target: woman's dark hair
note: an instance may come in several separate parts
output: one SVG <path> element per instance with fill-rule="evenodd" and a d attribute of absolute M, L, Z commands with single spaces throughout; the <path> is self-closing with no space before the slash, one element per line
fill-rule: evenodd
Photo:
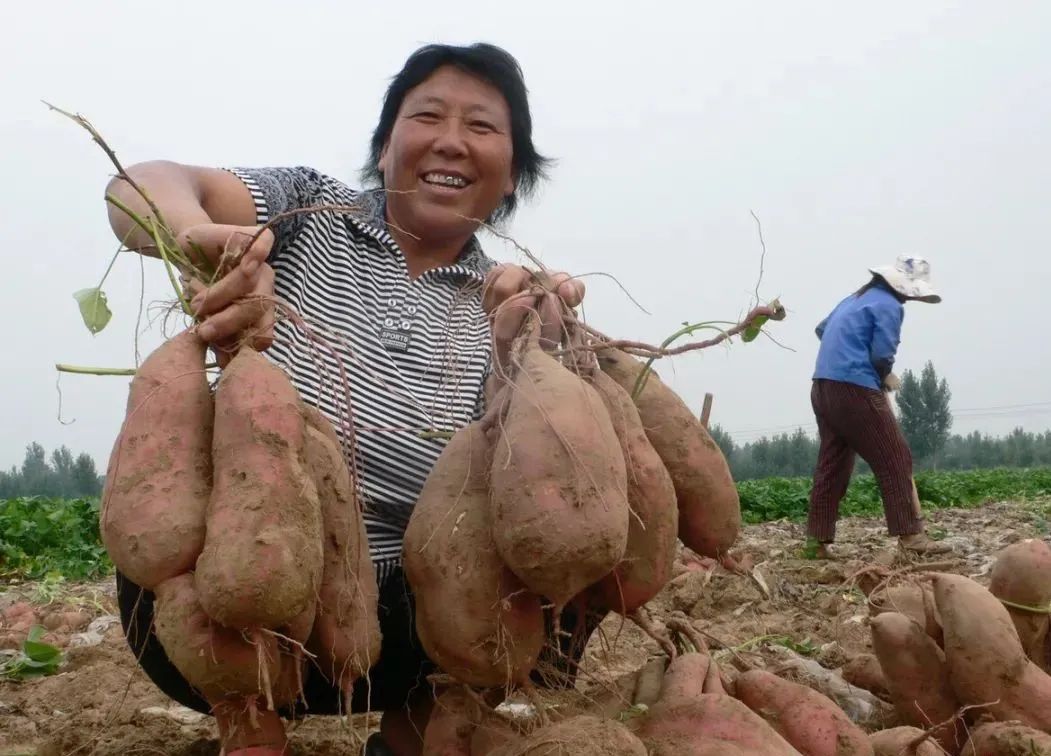
<path fill-rule="evenodd" d="M 362 179 L 366 184 L 383 186 L 383 177 L 378 165 L 383 148 L 390 136 L 398 112 L 407 93 L 424 81 L 442 66 L 453 65 L 479 77 L 499 90 L 509 105 L 513 153 L 512 168 L 516 190 L 502 201 L 489 220 L 496 221 L 512 216 L 520 198 L 531 196 L 540 180 L 546 177 L 546 170 L 551 161 L 537 152 L 532 140 L 532 123 L 526 87 L 521 69 L 514 57 L 499 47 L 484 42 L 468 46 L 457 46 L 434 44 L 420 48 L 409 57 L 401 71 L 393 78 L 385 96 L 379 121 L 372 135 L 368 160 L 362 172 Z"/>
<path fill-rule="evenodd" d="M 874 273 L 869 282 L 856 291 L 854 296 L 859 297 L 868 291 L 877 287 L 885 289 L 895 296 L 899 301 L 904 302 L 907 298 L 902 295 L 898 292 L 881 276 Z"/>

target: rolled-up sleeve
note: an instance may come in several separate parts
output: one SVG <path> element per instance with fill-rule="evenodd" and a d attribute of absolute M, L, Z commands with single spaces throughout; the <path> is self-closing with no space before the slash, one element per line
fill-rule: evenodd
<path fill-rule="evenodd" d="M 227 169 L 242 180 L 251 193 L 256 208 L 257 224 L 262 225 L 289 211 L 323 204 L 324 187 L 328 177 L 314 169 L 307 167 L 285 167 L 251 168 L 236 167 Z M 271 228 L 276 239 L 270 258 L 271 262 L 295 240 L 305 224 L 307 215 L 295 215 L 279 219 Z"/>

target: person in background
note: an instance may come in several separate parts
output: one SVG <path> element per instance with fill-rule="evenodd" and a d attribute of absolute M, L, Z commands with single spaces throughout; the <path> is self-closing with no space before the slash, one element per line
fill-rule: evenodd
<path fill-rule="evenodd" d="M 818 427 L 820 444 L 810 501 L 807 528 L 807 553 L 815 558 L 832 558 L 828 547 L 834 540 L 839 505 L 847 490 L 858 454 L 869 464 L 878 483 L 890 535 L 898 537 L 901 549 L 920 555 L 945 552 L 949 548 L 930 539 L 925 533 L 912 476 L 912 455 L 886 395 L 901 386 L 893 371 L 907 300 L 935 303 L 942 301 L 930 283 L 930 268 L 926 259 L 900 256 L 894 264 L 871 269 L 872 279 L 860 289 L 843 300 L 815 329 L 821 343 L 813 379 L 811 399 Z"/>

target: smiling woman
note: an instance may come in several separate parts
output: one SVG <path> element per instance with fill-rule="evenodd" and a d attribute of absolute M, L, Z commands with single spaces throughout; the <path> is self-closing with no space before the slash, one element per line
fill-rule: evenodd
<path fill-rule="evenodd" d="M 224 365 L 243 343 L 265 350 L 287 372 L 299 395 L 342 430 L 341 418 L 354 418 L 354 453 L 347 461 L 357 469 L 369 547 L 378 580 L 382 650 L 368 677 L 345 690 L 313 667 L 303 682 L 306 709 L 314 714 L 366 709 L 383 711 L 382 736 L 370 741 L 368 753 L 417 754 L 432 700 L 424 677 L 433 670 L 414 631 L 414 601 L 401 569 L 402 536 L 418 495 L 445 443 L 420 429 L 458 430 L 483 414 L 485 382 L 529 310 L 554 315 L 541 329 L 557 344 L 559 297 L 572 308 L 582 300 L 584 287 L 564 274 L 552 274 L 543 301 L 530 293 L 531 274 L 515 265 L 498 265 L 483 253 L 475 234 L 483 222 L 507 218 L 543 177 L 546 160 L 535 150 L 525 85 L 517 61 L 498 47 L 478 43 L 469 47 L 429 46 L 414 52 L 388 89 L 364 174 L 369 191 L 358 191 L 311 168 L 206 168 L 163 162 L 143 163 L 127 171 L 161 210 L 187 254 L 200 250 L 215 261 L 224 251 L 241 253 L 237 267 L 212 286 L 189 280 L 192 310 L 203 321 L 197 330 Z M 153 632 L 154 596 L 118 573 L 122 618 L 128 638 L 145 671 L 163 691 L 188 706 L 211 712 L 219 702 L 203 698 L 173 665 Z M 225 753 L 279 753 L 284 746 L 281 713 L 224 701 L 219 727 Z M 320 355 L 290 320 L 274 318 L 274 296 L 335 336 L 333 355 Z M 114 233 L 144 254 L 155 254 L 152 244 L 121 211 L 110 211 Z M 113 181 L 108 191 L 144 217 L 151 213 L 137 193 L 122 180 Z M 566 615 L 560 625 L 574 634 L 576 654 L 593 626 Z M 330 378 L 346 370 L 350 396 Z M 333 206 L 354 206 L 354 213 L 331 211 Z"/>

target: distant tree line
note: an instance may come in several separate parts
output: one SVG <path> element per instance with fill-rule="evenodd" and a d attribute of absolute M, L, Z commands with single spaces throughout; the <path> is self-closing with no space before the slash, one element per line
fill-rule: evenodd
<path fill-rule="evenodd" d="M 64 445 L 48 454 L 41 444 L 34 442 L 26 447 L 25 457 L 20 467 L 14 466 L 8 471 L 0 471 L 0 499 L 28 496 L 40 496 L 69 498 L 96 497 L 101 493 L 103 480 L 99 475 L 93 458 L 85 452 L 74 457 L 69 449 Z"/>
<path fill-rule="evenodd" d="M 962 470 L 1001 467 L 1036 467 L 1051 466 L 1051 431 L 1035 434 L 1017 428 L 1008 436 L 994 437 L 975 431 L 965 436 L 950 434 L 953 419 L 950 404 L 952 394 L 946 380 L 939 377 L 932 363 L 927 361 L 919 377 L 909 370 L 904 371 L 897 399 L 901 428 L 909 444 L 916 469 Z M 727 457 L 735 478 L 741 480 L 771 477 L 812 476 L 817 458 L 819 441 L 800 428 L 790 434 L 777 435 L 738 445 L 724 429 L 717 425 L 711 429 L 713 438 Z M 859 458 L 856 472 L 869 472 L 868 466 Z"/>
<path fill-rule="evenodd" d="M 1051 466 L 1051 431 L 1033 433 L 1017 428 L 1007 436 L 995 437 L 975 431 L 965 436 L 951 435 L 935 458 L 917 458 L 914 463 L 917 469 L 961 470 L 1003 467 L 1040 467 Z M 727 457 L 736 480 L 781 477 L 812 476 L 817 458 L 818 441 L 800 428 L 792 434 L 781 434 L 742 444 L 736 444 L 727 432 L 717 425 L 711 429 L 713 438 Z M 865 463 L 858 458 L 856 472 L 862 473 L 870 471 Z"/>

